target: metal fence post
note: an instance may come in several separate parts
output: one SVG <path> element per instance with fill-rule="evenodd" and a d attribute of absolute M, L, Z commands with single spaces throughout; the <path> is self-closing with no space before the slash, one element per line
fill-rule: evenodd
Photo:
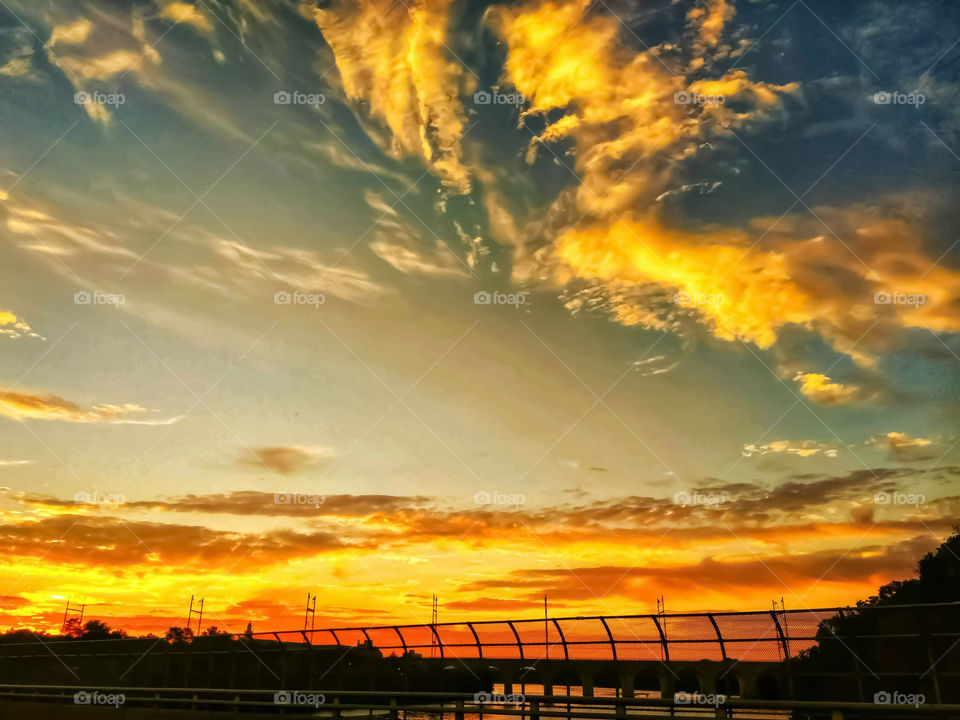
<path fill-rule="evenodd" d="M 523 645 L 520 638 L 519 634 L 514 625 L 512 621 L 507 621 L 508 626 L 510 627 L 515 637 L 519 651 L 520 655 L 520 660 L 525 659 L 524 656 Z"/>
<path fill-rule="evenodd" d="M 561 641 L 564 652 L 564 659 L 569 661 L 569 655 L 568 648 L 565 636 L 559 623 L 556 618 L 552 620 L 556 628 Z"/>
<path fill-rule="evenodd" d="M 611 631 L 607 623 L 605 618 L 601 617 L 600 620 L 608 636 L 612 652 L 612 656 L 614 661 L 618 660 L 616 645 Z"/>
<path fill-rule="evenodd" d="M 724 641 L 721 632 L 714 616 L 712 613 L 708 613 L 707 617 L 708 617 L 716 633 L 718 642 L 720 648 L 722 660 L 726 660 L 727 658 Z"/>
<path fill-rule="evenodd" d="M 663 650 L 664 658 L 663 658 L 666 662 L 670 662 L 669 649 L 666 636 L 656 615 L 649 616 L 653 621 L 659 633 Z"/>
<path fill-rule="evenodd" d="M 478 634 L 474 628 L 472 623 L 468 622 L 467 625 L 471 631 L 475 639 L 476 644 L 478 652 L 478 657 L 482 659 L 483 655 L 482 646 Z"/>

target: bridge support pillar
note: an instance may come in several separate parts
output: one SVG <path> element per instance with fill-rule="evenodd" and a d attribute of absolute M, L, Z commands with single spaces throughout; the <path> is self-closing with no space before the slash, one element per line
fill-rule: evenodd
<path fill-rule="evenodd" d="M 631 698 L 635 697 L 634 676 L 632 672 L 627 673 L 621 673 L 620 676 L 621 696 L 625 698 Z"/>
<path fill-rule="evenodd" d="M 543 695 L 552 695 L 554 690 L 553 687 L 552 678 L 543 678 Z"/>
<path fill-rule="evenodd" d="M 757 677 L 751 674 L 752 675 L 738 675 L 737 679 L 740 691 L 740 697 L 744 699 L 755 699 L 759 696 Z"/>
<path fill-rule="evenodd" d="M 583 697 L 594 697 L 594 686 L 592 674 L 583 673 L 580 677 L 582 692 Z"/>
<path fill-rule="evenodd" d="M 504 694 L 507 695 L 513 694 L 513 682 L 509 680 L 505 680 L 503 683 L 504 689 Z"/>
<path fill-rule="evenodd" d="M 717 690 L 717 684 L 715 675 L 698 668 L 697 677 L 700 687 L 700 692 L 704 694 L 716 694 Z"/>
<path fill-rule="evenodd" d="M 667 674 L 661 674 L 659 677 L 661 698 L 674 698 L 675 688 L 674 676 Z"/>

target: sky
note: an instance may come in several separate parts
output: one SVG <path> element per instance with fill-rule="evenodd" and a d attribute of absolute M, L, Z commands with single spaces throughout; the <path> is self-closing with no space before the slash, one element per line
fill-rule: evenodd
<path fill-rule="evenodd" d="M 317 594 L 317 626 L 429 622 L 431 595 L 438 595 L 440 620 L 538 617 L 545 592 L 554 615 L 645 613 L 663 596 L 668 611 L 799 608 L 847 605 L 912 572 L 918 559 L 949 535 L 960 514 L 960 210 L 960 16 L 958 2 L 707 0 L 519 0 L 515 2 L 239 0 L 2 0 L 0 21 L 0 628 L 58 629 L 67 603 L 134 633 L 185 624 L 191 595 L 205 598 L 205 621 L 236 632 L 299 627 L 307 593 Z"/>

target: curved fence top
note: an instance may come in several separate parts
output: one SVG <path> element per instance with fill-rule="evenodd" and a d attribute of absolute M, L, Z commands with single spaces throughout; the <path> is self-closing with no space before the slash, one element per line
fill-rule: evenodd
<path fill-rule="evenodd" d="M 900 605 L 862 608 L 840 607 L 776 611 L 762 611 L 561 617 L 526 619 L 334 628 L 253 633 L 253 638 L 318 645 L 334 644 L 343 646 L 364 645 L 376 647 L 385 655 L 415 652 L 425 657 L 466 659 L 473 658 L 532 660 L 701 660 L 778 661 L 793 657 L 816 644 L 820 622 L 844 613 L 898 611 L 917 606 Z"/>

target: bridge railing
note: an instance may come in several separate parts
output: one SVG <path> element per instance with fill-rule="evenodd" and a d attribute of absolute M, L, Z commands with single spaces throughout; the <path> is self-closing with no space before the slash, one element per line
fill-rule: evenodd
<path fill-rule="evenodd" d="M 930 656 L 930 662 L 939 657 L 960 656 L 960 634 L 922 625 L 927 618 L 960 615 L 960 602 L 940 604 L 821 608 L 796 610 L 563 617 L 418 624 L 320 628 L 312 630 L 285 630 L 226 635 L 235 639 L 255 640 L 262 649 L 266 643 L 350 647 L 364 644 L 378 648 L 385 656 L 410 652 L 441 659 L 592 660 L 623 661 L 653 660 L 670 661 L 724 660 L 774 662 L 793 658 L 825 639 L 850 647 L 875 640 L 909 656 Z M 39 640 L 0 644 L 0 656 L 15 657 L 18 652 L 69 654 L 96 652 L 95 646 L 111 645 L 110 652 L 122 652 L 124 647 L 138 648 L 138 644 L 160 642 L 144 638 L 118 640 L 43 639 L 41 649 L 34 648 Z M 853 613 L 880 613 L 869 634 L 850 636 L 821 633 L 824 621 Z M 950 621 L 955 632 L 958 623 Z"/>
<path fill-rule="evenodd" d="M 317 645 L 373 645 L 386 655 L 416 652 L 426 657 L 467 659 L 476 658 L 532 660 L 553 659 L 586 660 L 726 660 L 775 662 L 794 657 L 816 644 L 822 622 L 852 612 L 902 613 L 917 606 L 900 605 L 862 608 L 840 607 L 775 611 L 692 613 L 568 617 L 330 628 L 252 633 L 252 638 Z M 926 637 L 919 629 L 891 623 L 896 630 L 882 636 L 889 640 Z M 932 604 L 921 606 L 926 610 L 949 605 L 960 611 L 960 605 Z"/>

